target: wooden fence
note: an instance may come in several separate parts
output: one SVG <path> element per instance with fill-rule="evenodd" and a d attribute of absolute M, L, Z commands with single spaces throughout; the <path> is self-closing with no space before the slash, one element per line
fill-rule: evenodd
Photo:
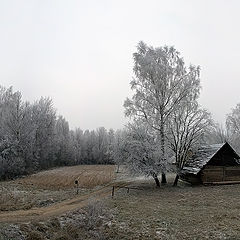
<path fill-rule="evenodd" d="M 112 199 L 114 197 L 115 193 L 116 190 L 119 189 L 123 188 L 127 189 L 127 193 L 129 193 L 130 189 L 140 190 L 144 190 L 143 189 L 135 187 L 122 186 L 120 185 L 121 186 L 117 185 L 115 186 L 113 186 L 112 189 Z"/>

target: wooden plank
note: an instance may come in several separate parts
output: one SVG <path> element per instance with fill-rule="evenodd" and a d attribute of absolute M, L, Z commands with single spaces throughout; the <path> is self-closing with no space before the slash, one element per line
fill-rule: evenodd
<path fill-rule="evenodd" d="M 240 170 L 226 170 L 225 172 L 226 176 L 240 176 Z"/>
<path fill-rule="evenodd" d="M 203 172 L 202 176 L 202 180 L 203 184 L 205 182 L 219 182 L 224 180 L 224 175 L 223 173 L 224 171 L 222 166 L 209 166 L 208 169 L 204 169 Z"/>
<path fill-rule="evenodd" d="M 226 167 L 225 176 L 226 174 L 225 180 L 228 181 L 240 181 L 240 166 L 236 166 L 232 167 L 233 166 L 229 167 Z"/>
<path fill-rule="evenodd" d="M 222 181 L 218 182 L 205 182 L 202 184 L 207 185 L 227 185 L 236 184 L 240 184 L 240 181 Z"/>
<path fill-rule="evenodd" d="M 206 166 L 202 172 L 201 178 L 203 183 L 206 184 L 213 183 L 224 184 L 228 184 L 229 181 L 232 185 L 233 184 L 236 182 L 238 183 L 240 180 L 240 166 L 212 166 L 208 165 L 210 166 Z"/>
<path fill-rule="evenodd" d="M 227 171 L 228 170 L 240 170 L 240 165 L 236 166 L 227 166 L 225 167 Z"/>
<path fill-rule="evenodd" d="M 225 171 L 225 167 L 223 167 L 223 174 L 222 181 L 225 181 L 225 177 L 226 173 Z"/>
<path fill-rule="evenodd" d="M 240 181 L 240 176 L 228 176 L 224 179 L 227 181 Z"/>

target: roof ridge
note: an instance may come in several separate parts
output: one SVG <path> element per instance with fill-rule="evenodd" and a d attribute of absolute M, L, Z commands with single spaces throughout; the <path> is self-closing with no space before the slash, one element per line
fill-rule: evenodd
<path fill-rule="evenodd" d="M 237 153 L 233 148 L 228 142 L 224 142 L 226 143 L 212 144 L 207 145 L 203 146 L 200 146 L 195 152 L 192 156 L 187 162 L 185 166 L 184 166 L 182 170 L 184 173 L 184 169 L 187 172 L 191 173 L 196 174 L 216 155 L 226 144 L 230 147 L 236 156 L 238 156 L 238 159 L 240 159 L 239 155 Z M 239 162 L 235 160 L 237 163 Z"/>

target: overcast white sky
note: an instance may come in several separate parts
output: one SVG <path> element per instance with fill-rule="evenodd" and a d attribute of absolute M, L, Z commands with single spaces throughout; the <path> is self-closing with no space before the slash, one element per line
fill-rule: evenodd
<path fill-rule="evenodd" d="M 191 63 L 201 66 L 202 93 L 200 101 L 203 106 L 211 111 L 217 121 L 224 123 L 226 114 L 240 101 L 240 5 L 240 1 L 236 0 L 194 0 L 169 1 L 163 0 L 118 0 L 94 0 L 0 0 L 0 84 L 7 87 L 13 86 L 15 90 L 20 90 L 26 100 L 34 101 L 42 96 L 50 96 L 53 100 L 59 114 L 63 115 L 69 122 L 71 128 L 93 129 L 100 126 L 117 129 L 122 127 L 124 122 L 123 105 L 124 99 L 131 94 L 129 83 L 133 75 L 132 70 L 133 65 L 132 54 L 136 49 L 137 43 L 141 40 L 155 47 L 165 45 L 174 45 L 184 58 L 187 64 Z"/>

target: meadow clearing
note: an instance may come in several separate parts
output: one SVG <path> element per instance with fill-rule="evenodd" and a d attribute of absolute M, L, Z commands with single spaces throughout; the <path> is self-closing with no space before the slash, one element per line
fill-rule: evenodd
<path fill-rule="evenodd" d="M 240 185 L 202 186 L 194 186 L 180 181 L 178 187 L 171 187 L 175 176 L 170 174 L 168 178 L 169 183 L 158 189 L 154 186 L 154 183 L 152 179 L 139 180 L 129 186 L 140 188 L 141 190 L 130 189 L 129 193 L 124 189 L 120 189 L 116 194 L 113 200 L 109 200 L 109 207 L 115 210 L 115 224 L 112 225 L 112 236 L 119 236 L 112 239 L 149 239 L 180 240 L 221 239 L 236 240 L 240 239 Z"/>
<path fill-rule="evenodd" d="M 131 178 L 123 168 L 120 173 L 115 174 L 115 166 L 92 166 L 78 166 L 76 167 L 82 173 L 78 175 L 75 167 L 55 169 L 17 180 L 6 183 L 2 182 L 1 186 L 5 184 L 10 188 L 14 184 L 21 182 L 20 186 L 31 189 L 28 193 L 30 198 L 35 195 L 40 197 L 46 190 L 53 199 L 59 194 L 58 202 L 53 202 L 48 205 L 39 207 L 39 209 L 54 209 L 55 205 L 66 210 L 53 216 L 50 215 L 38 220 L 36 211 L 32 220 L 24 221 L 10 223 L 1 221 L 0 226 L 0 239 L 14 239 L 18 240 L 45 239 L 63 240 L 84 239 L 161 239 L 169 240 L 189 239 L 240 239 L 240 185 L 206 186 L 192 186 L 180 181 L 178 187 L 171 187 L 174 179 L 174 174 L 168 174 L 168 184 L 156 188 L 153 180 L 148 178 Z M 72 173 L 76 176 L 91 176 L 83 173 L 85 171 L 91 171 L 93 175 L 90 179 L 94 176 L 103 174 L 104 178 L 98 181 L 103 185 L 92 184 L 76 197 L 74 190 L 72 195 L 68 194 L 72 189 L 71 181 L 76 178 L 67 177 L 67 172 Z M 54 184 L 53 180 L 58 178 L 58 174 L 69 179 L 69 183 L 63 181 L 63 189 L 59 190 L 59 184 Z M 130 187 L 130 192 L 125 188 L 118 189 L 111 199 L 111 187 L 120 184 Z M 9 210 L 0 211 L 0 220 L 3 213 L 13 213 L 17 211 Z M 28 211 L 35 211 L 37 205 L 33 205 Z M 40 184 L 43 175 L 47 179 Z M 110 177 L 106 181 L 106 173 Z"/>
<path fill-rule="evenodd" d="M 8 211 L 24 209 L 30 209 L 34 207 L 43 207 L 75 197 L 77 192 L 75 181 L 78 180 L 78 191 L 79 195 L 90 193 L 93 190 L 112 181 L 115 175 L 115 166 L 111 165 L 80 165 L 82 166 L 64 167 L 39 172 L 35 174 L 11 181 L 0 182 L 0 211 Z"/>
<path fill-rule="evenodd" d="M 70 188 L 74 187 L 75 180 L 77 180 L 80 188 L 91 188 L 108 183 L 113 180 L 115 167 L 114 165 L 81 165 L 79 166 L 75 166 L 58 168 L 50 170 L 40 172 L 27 177 L 20 180 L 18 182 L 25 185 L 33 185 L 41 188 L 50 189 L 59 189 Z"/>

